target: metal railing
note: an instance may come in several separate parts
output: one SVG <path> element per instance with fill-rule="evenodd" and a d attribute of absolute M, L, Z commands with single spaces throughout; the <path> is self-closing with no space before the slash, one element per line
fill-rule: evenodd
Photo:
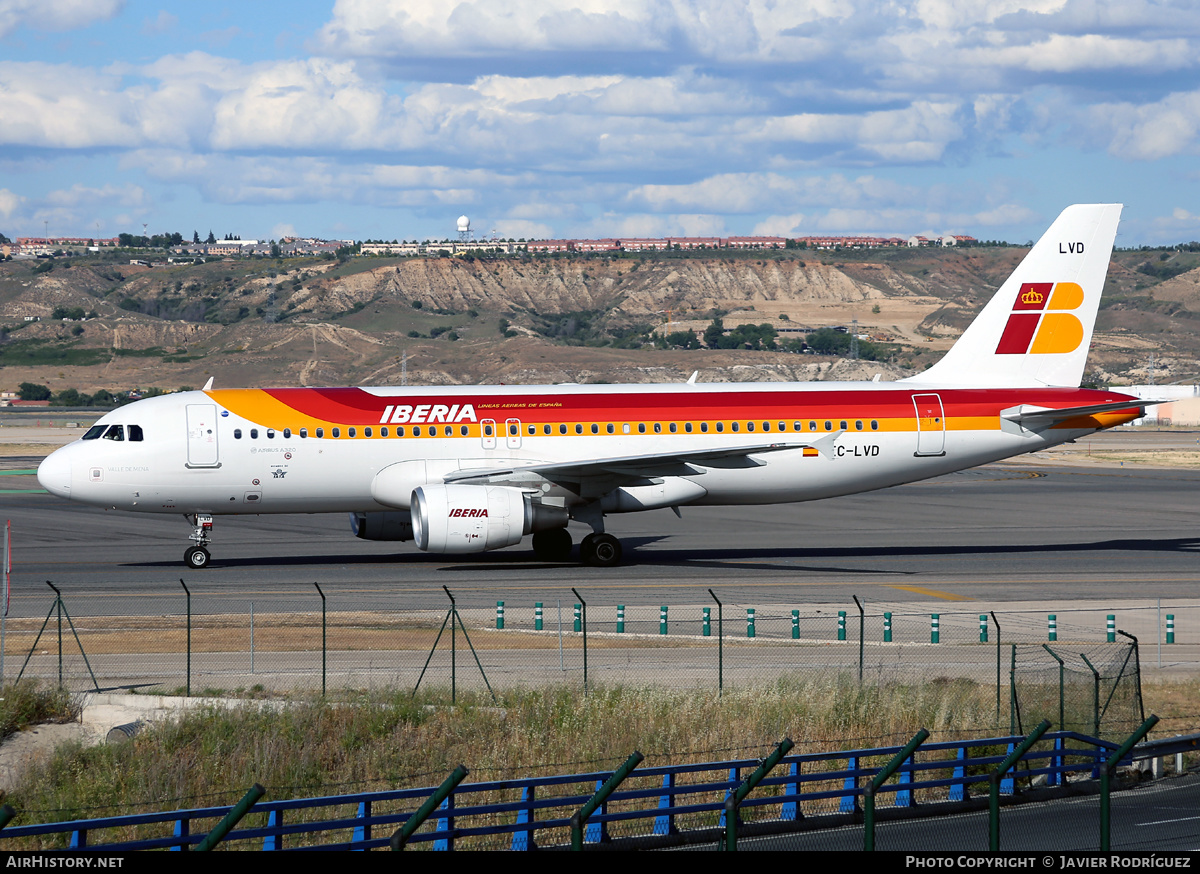
<path fill-rule="evenodd" d="M 738 840 L 751 835 L 782 834 L 864 824 L 862 801 L 874 812 L 887 798 L 892 814 L 915 810 L 919 799 L 921 814 L 960 812 L 965 804 L 986 810 L 988 789 L 1011 800 L 1036 779 L 1044 781 L 1042 794 L 1086 781 L 1110 792 L 1104 773 L 1140 758 L 1196 748 L 1196 737 L 1173 739 L 1133 748 L 1148 726 L 1144 725 L 1122 746 L 1073 732 L 1034 732 L 1038 737 L 1002 736 L 926 744 L 921 733 L 905 746 L 784 755 L 792 744 L 787 739 L 762 759 L 641 768 L 641 754 L 633 754 L 617 772 L 592 772 L 473 783 L 460 782 L 467 772 L 461 766 L 440 787 L 384 791 L 288 800 L 263 800 L 249 792 L 239 805 L 175 810 L 51 823 L 0 826 L 0 848 L 87 848 L 115 851 L 198 848 L 212 844 L 217 822 L 224 822 L 222 842 L 235 848 L 363 850 L 421 844 L 441 850 L 481 848 L 522 850 L 571 845 L 574 830 L 577 848 L 612 840 L 644 848 L 706 843 L 735 850 Z M 874 824 L 862 832 L 858 849 L 874 846 Z M 994 822 L 1001 808 L 997 802 L 990 812 Z"/>

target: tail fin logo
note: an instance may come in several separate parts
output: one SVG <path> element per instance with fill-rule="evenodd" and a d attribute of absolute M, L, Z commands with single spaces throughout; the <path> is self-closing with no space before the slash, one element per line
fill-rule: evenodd
<path fill-rule="evenodd" d="M 1056 283 L 1022 283 L 1009 318 L 996 350 L 996 354 L 1059 354 L 1074 352 L 1082 342 L 1084 334 L 1083 326 L 1079 319 L 1069 311 L 1077 309 L 1083 302 L 1084 294 L 1081 285 L 1071 282 Z"/>

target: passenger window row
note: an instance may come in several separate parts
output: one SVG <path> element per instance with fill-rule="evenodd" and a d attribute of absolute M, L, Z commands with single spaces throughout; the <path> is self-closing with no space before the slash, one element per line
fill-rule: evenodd
<path fill-rule="evenodd" d="M 834 420 L 825 420 L 822 425 L 815 421 L 807 421 L 807 429 L 803 421 L 793 421 L 790 428 L 786 421 L 717 422 L 712 424 L 705 422 L 636 423 L 637 434 L 655 433 L 695 433 L 709 433 L 710 429 L 723 434 L 727 428 L 732 432 L 777 431 L 781 433 L 811 431 L 834 431 Z M 557 434 L 567 435 L 573 428 L 567 424 L 530 425 L 526 428 L 529 436 L 543 435 L 552 435 L 557 427 Z M 853 430 L 862 431 L 869 427 L 871 431 L 879 431 L 879 420 L 853 420 Z M 586 426 L 582 423 L 574 423 L 573 432 L 578 435 L 585 434 L 585 427 L 593 434 L 600 434 L 602 425 L 595 423 Z M 837 430 L 850 431 L 850 420 L 837 420 Z M 604 433 L 615 434 L 618 426 L 612 423 L 603 425 Z M 622 423 L 620 427 L 621 434 L 631 434 L 633 427 L 630 423 Z M 493 436 L 493 427 L 489 424 L 484 424 L 484 436 Z M 509 434 L 515 436 L 518 432 L 516 424 L 509 424 Z"/>
<path fill-rule="evenodd" d="M 834 420 L 826 420 L 820 423 L 814 420 L 806 422 L 792 421 L 790 430 L 786 421 L 730 422 L 727 428 L 732 432 L 773 432 L 834 431 Z M 674 422 L 664 423 L 637 423 L 637 433 L 673 433 L 710 433 L 710 423 Z M 455 426 L 429 426 L 410 426 L 411 436 L 454 436 Z M 541 433 L 548 436 L 554 434 L 555 426 L 550 424 L 538 425 L 529 424 L 528 431 L 529 436 L 537 436 L 541 427 Z M 486 437 L 495 436 L 496 428 L 493 423 L 483 423 L 482 434 Z M 837 420 L 837 430 L 850 431 L 850 420 Z M 564 423 L 557 425 L 557 434 L 568 435 L 572 427 Z M 326 428 L 316 427 L 312 435 L 319 439 L 326 438 Z M 515 423 L 508 423 L 508 433 L 512 436 L 519 435 L 519 426 Z M 457 429 L 460 437 L 470 436 L 470 426 L 461 425 Z M 340 438 L 343 432 L 339 426 L 329 429 L 329 437 Z M 585 434 L 585 424 L 575 423 L 572 429 L 576 435 Z M 862 420 L 855 420 L 852 428 L 862 432 L 868 425 Z M 717 422 L 712 427 L 716 433 L 725 433 L 726 422 Z M 302 439 L 310 436 L 309 428 L 300 428 L 294 433 Z M 604 425 L 605 434 L 616 434 L 617 427 L 614 423 Z M 407 432 L 403 425 L 394 428 L 396 437 L 405 437 Z M 346 436 L 352 438 L 359 436 L 356 427 L 347 427 Z M 378 427 L 379 437 L 390 437 L 388 426 Z M 599 434 L 601 427 L 597 422 L 589 425 L 590 434 Z M 363 437 L 374 437 L 374 429 L 369 426 L 362 429 Z M 251 440 L 259 440 L 259 429 L 251 428 L 248 435 Z M 879 431 L 879 420 L 869 420 L 870 431 Z M 284 428 L 281 433 L 285 440 L 293 436 L 292 428 Z M 630 423 L 620 425 L 622 434 L 632 434 Z M 265 429 L 265 439 L 274 439 L 277 433 L 272 429 Z M 239 428 L 233 431 L 234 439 L 243 439 L 243 430 Z"/>
<path fill-rule="evenodd" d="M 291 440 L 293 433 L 300 438 L 308 438 L 311 430 L 304 426 L 294 431 L 290 428 L 282 428 L 282 438 Z M 454 426 L 443 426 L 441 431 L 435 426 L 426 426 L 427 436 L 454 436 Z M 327 436 L 325 427 L 317 427 L 310 433 L 321 440 Z M 329 430 L 329 437 L 339 439 L 342 435 L 342 428 L 334 427 Z M 470 427 L 462 424 L 458 429 L 460 437 L 470 436 Z M 346 430 L 346 437 L 353 438 L 358 436 L 358 428 L 349 426 Z M 390 437 L 389 427 L 383 426 L 378 428 L 379 437 Z M 374 428 L 369 426 L 362 429 L 363 437 L 374 437 Z M 259 429 L 253 428 L 248 433 L 249 439 L 254 440 L 259 439 Z M 398 425 L 394 430 L 397 437 L 406 436 L 406 428 Z M 422 436 L 424 432 L 421 426 L 412 426 L 412 436 Z M 265 429 L 265 439 L 273 439 L 277 436 L 274 429 Z M 234 439 L 243 439 L 243 430 L 237 427 L 233 432 Z"/>

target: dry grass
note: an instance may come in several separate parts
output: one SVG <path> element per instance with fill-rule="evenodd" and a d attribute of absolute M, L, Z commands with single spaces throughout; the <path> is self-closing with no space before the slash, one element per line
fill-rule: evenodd
<path fill-rule="evenodd" d="M 4 737 L 35 724 L 76 721 L 79 717 L 81 704 L 69 692 L 55 688 L 43 688 L 35 681 L 25 681 L 4 686 L 0 699 L 0 737 Z"/>
<path fill-rule="evenodd" d="M 1166 468 L 1193 467 L 1200 467 L 1200 451 L 1182 450 L 1127 450 L 1120 452 L 1092 452 L 1091 457 L 1097 460 L 1114 463 L 1137 464 Z"/>
<path fill-rule="evenodd" d="M 0 457 L 29 456 L 45 457 L 63 445 L 62 443 L 14 443 L 0 442 Z"/>
<path fill-rule="evenodd" d="M 719 698 L 709 692 L 623 687 L 597 689 L 587 696 L 568 688 L 519 689 L 501 693 L 499 708 L 488 698 L 467 696 L 458 707 L 430 706 L 430 701 L 447 700 L 443 690 L 430 690 L 414 701 L 405 693 L 350 696 L 341 705 L 306 699 L 277 710 L 249 704 L 234 710 L 203 709 L 116 746 L 64 748 L 42 765 L 30 769 L 23 784 L 5 799 L 20 811 L 23 822 L 50 821 L 124 812 L 233 802 L 254 781 L 265 785 L 270 799 L 435 785 L 460 762 L 471 768 L 471 781 L 612 769 L 636 748 L 646 754 L 648 766 L 762 756 L 786 735 L 798 741 L 798 751 L 834 750 L 902 742 L 923 726 L 935 732 L 991 731 L 995 690 L 966 681 L 946 681 L 917 687 L 898 685 L 860 686 L 849 676 L 810 682 L 783 680 L 767 686 L 734 690 Z"/>
<path fill-rule="evenodd" d="M 586 697 L 576 688 L 517 689 L 501 692 L 498 707 L 482 695 L 460 694 L 458 707 L 436 706 L 448 697 L 443 689 L 426 690 L 414 701 L 406 692 L 344 693 L 338 703 L 303 698 L 275 708 L 248 702 L 236 709 L 202 709 L 139 735 L 127 744 L 90 748 L 68 747 L 29 771 L 22 785 L 3 799 L 17 808 L 23 822 L 51 821 L 136 811 L 232 803 L 255 781 L 265 785 L 270 799 L 437 785 L 459 762 L 471 769 L 470 782 L 575 772 L 610 771 L 635 749 L 646 754 L 645 766 L 759 758 L 786 735 L 797 741 L 796 752 L 834 751 L 902 743 L 924 726 L 939 741 L 994 732 L 994 687 L 963 680 L 940 680 L 919 685 L 885 684 L 860 686 L 851 676 L 829 676 L 812 680 L 785 679 L 768 685 L 735 689 L 718 698 L 710 692 L 631 687 L 598 688 Z M 1180 730 L 1195 724 L 1200 707 L 1200 680 L 1146 684 L 1146 712 L 1157 712 Z M 164 835 L 162 828 L 95 835 L 97 841 Z M 715 824 L 713 816 L 694 816 L 678 825 L 695 827 Z M 559 787 L 562 795 L 591 794 L 593 785 Z M 492 801 L 516 801 L 520 793 L 495 792 Z M 693 782 L 725 778 L 723 772 L 691 777 Z M 839 788 L 836 780 L 825 786 L 807 784 L 807 791 Z M 539 814 L 540 818 L 570 815 L 566 808 Z M 629 786 L 650 788 L 654 781 L 634 778 Z M 49 846 L 32 840 L 5 849 Z M 543 837 L 544 841 L 566 841 L 566 833 Z M 746 817 L 777 815 L 767 807 Z M 649 820 L 627 828 L 644 832 Z M 413 805 L 398 804 L 388 809 L 409 810 Z"/>
<path fill-rule="evenodd" d="M 183 616 L 98 616 L 73 620 L 85 651 L 90 655 L 105 654 L 184 653 L 187 648 L 187 620 Z M 342 612 L 327 616 L 328 645 L 331 650 L 380 652 L 385 651 L 427 651 L 435 644 L 441 620 L 392 619 L 380 613 Z M 321 642 L 321 618 L 319 613 L 255 614 L 254 643 L 260 651 L 287 652 L 320 652 Z M 192 652 L 248 652 L 251 635 L 248 614 L 207 614 L 192 619 Z M 468 630 L 470 642 L 477 650 L 555 650 L 561 645 L 556 632 L 499 631 L 485 627 Z M 5 653 L 24 657 L 37 640 L 39 652 L 57 651 L 57 643 L 53 624 L 37 638 L 43 619 L 8 619 Z M 588 648 L 673 648 L 695 645 L 686 638 L 662 638 L 633 635 L 589 635 Z M 563 649 L 582 649 L 582 636 L 568 633 L 562 639 Z M 64 634 L 64 647 L 75 653 L 79 650 L 68 630 Z M 451 631 L 447 626 L 443 635 L 443 645 L 449 646 Z M 466 646 L 460 629 L 459 645 Z"/>
<path fill-rule="evenodd" d="M 1153 736 L 1160 737 L 1195 732 L 1200 724 L 1200 677 L 1186 679 L 1157 681 L 1143 684 L 1143 706 L 1145 713 L 1159 716 L 1161 721 L 1154 731 Z"/>

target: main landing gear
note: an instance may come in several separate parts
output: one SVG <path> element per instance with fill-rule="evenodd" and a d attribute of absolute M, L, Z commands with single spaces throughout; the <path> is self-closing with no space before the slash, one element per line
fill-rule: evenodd
<path fill-rule="evenodd" d="M 571 535 L 566 528 L 556 528 L 535 532 L 532 538 L 532 546 L 538 558 L 543 561 L 552 562 L 563 562 L 569 559 L 573 544 Z"/>
<path fill-rule="evenodd" d="M 194 531 L 189 538 L 196 543 L 185 551 L 184 562 L 190 569 L 203 569 L 207 567 L 210 561 L 210 554 L 206 547 L 209 541 L 213 525 L 213 516 L 204 514 L 196 514 L 198 515 L 186 517 L 194 524 Z"/>
<path fill-rule="evenodd" d="M 605 533 L 592 533 L 585 537 L 580 545 L 580 553 L 582 561 L 586 564 L 598 567 L 614 567 L 620 563 L 622 556 L 622 547 L 620 541 L 612 535 Z"/>
<path fill-rule="evenodd" d="M 584 564 L 599 567 L 613 567 L 620 563 L 622 556 L 622 548 L 619 540 L 610 534 L 600 533 L 593 533 L 586 536 L 580 544 L 580 558 Z M 550 562 L 563 562 L 569 559 L 572 546 L 572 537 L 565 527 L 537 532 L 533 535 L 532 544 L 535 553 L 540 560 Z"/>

